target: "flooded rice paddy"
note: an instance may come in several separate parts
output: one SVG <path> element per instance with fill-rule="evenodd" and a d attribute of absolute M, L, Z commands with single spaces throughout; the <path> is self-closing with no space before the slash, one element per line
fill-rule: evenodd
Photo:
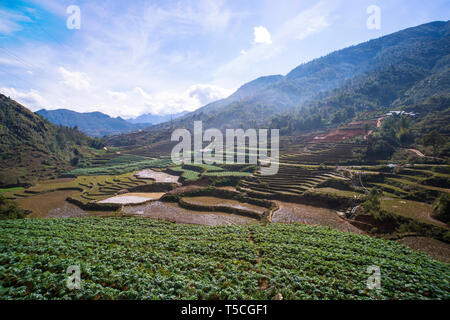
<path fill-rule="evenodd" d="M 102 200 L 98 201 L 98 203 L 119 204 L 127 205 L 128 204 L 140 204 L 148 201 L 161 199 L 160 198 L 166 193 L 158 193 L 154 192 L 156 193 L 127 193 L 115 196 Z"/>
<path fill-rule="evenodd" d="M 258 220 L 238 215 L 225 213 L 189 210 L 179 207 L 177 203 L 168 203 L 157 201 L 152 202 L 141 205 L 125 207 L 124 212 L 126 215 L 139 216 L 165 220 L 181 223 L 205 225 L 216 225 L 239 224 L 243 224 L 258 223 Z"/>
<path fill-rule="evenodd" d="M 198 197 L 184 197 L 183 200 L 188 203 L 196 205 L 215 206 L 223 206 L 238 209 L 249 210 L 258 213 L 262 213 L 267 209 L 259 206 L 247 203 L 243 203 L 236 200 L 219 198 L 215 197 L 205 196 L 200 196 Z"/>
<path fill-rule="evenodd" d="M 138 172 L 134 175 L 138 178 L 149 179 L 155 180 L 153 181 L 157 182 L 174 183 L 178 183 L 179 176 L 172 175 L 162 172 L 155 171 L 150 169 L 146 169 Z"/>
<path fill-rule="evenodd" d="M 258 223 L 258 219 L 227 213 L 189 210 L 181 207 L 176 203 L 165 203 L 158 200 L 164 193 L 128 193 L 103 200 L 102 202 L 128 204 L 135 204 L 131 206 L 125 206 L 124 211 L 125 215 L 139 216 L 191 224 L 210 225 L 241 224 Z M 32 211 L 29 218 L 55 218 L 78 217 L 97 215 L 111 216 L 114 212 L 86 211 L 64 200 L 69 196 L 74 195 L 79 192 L 64 190 L 35 195 L 16 200 L 22 208 Z M 277 201 L 280 209 L 273 213 L 272 222 L 291 223 L 303 223 L 316 225 L 329 226 L 342 231 L 362 233 L 360 230 L 338 217 L 335 211 L 327 209 L 298 204 Z M 266 209 L 255 205 L 239 202 L 235 200 L 212 197 L 188 197 L 183 199 L 195 204 L 215 206 L 219 205 L 248 210 L 261 213 Z M 142 204 L 136 201 L 147 202 Z"/>
<path fill-rule="evenodd" d="M 86 211 L 66 201 L 66 197 L 79 193 L 76 191 L 57 191 L 40 194 L 18 199 L 17 202 L 23 209 L 33 211 L 28 217 L 33 218 L 58 218 L 81 217 L 96 215 L 112 215 L 112 212 L 98 212 Z"/>

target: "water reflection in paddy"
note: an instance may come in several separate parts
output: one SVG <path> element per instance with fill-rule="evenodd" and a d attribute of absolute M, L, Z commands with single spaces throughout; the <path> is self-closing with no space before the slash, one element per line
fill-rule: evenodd
<path fill-rule="evenodd" d="M 142 205 L 125 207 L 124 212 L 128 215 L 132 215 L 167 220 L 182 223 L 206 225 L 242 224 L 258 223 L 258 220 L 251 218 L 233 214 L 214 212 L 209 212 L 189 210 L 180 207 L 175 203 L 168 203 L 157 201 L 156 201 Z"/>

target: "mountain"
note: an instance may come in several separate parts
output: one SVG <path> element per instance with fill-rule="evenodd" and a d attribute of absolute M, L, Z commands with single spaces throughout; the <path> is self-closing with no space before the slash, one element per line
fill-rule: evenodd
<path fill-rule="evenodd" d="M 159 115 L 148 113 L 149 114 L 144 114 L 135 118 L 127 119 L 128 122 L 135 124 L 152 124 L 152 125 L 161 123 L 171 121 L 171 119 L 175 119 L 180 117 L 189 113 L 188 111 L 184 111 L 182 112 L 170 115 Z"/>
<path fill-rule="evenodd" d="M 270 76 L 257 79 L 244 85 L 229 97 L 209 104 L 179 119 L 174 123 L 186 126 L 196 120 L 203 120 L 205 127 L 214 127 L 218 128 L 235 127 L 263 126 L 267 124 L 271 117 L 288 112 L 296 112 L 306 107 L 321 106 L 340 108 L 347 104 L 357 109 L 368 106 L 376 108 L 402 102 L 413 103 L 423 101 L 430 95 L 448 90 L 448 71 L 450 59 L 450 23 L 437 21 L 407 29 L 351 47 L 343 49 L 301 65 L 295 68 L 285 76 Z"/>
<path fill-rule="evenodd" d="M 75 165 L 94 148 L 102 148 L 103 144 L 97 139 L 91 138 L 76 129 L 54 125 L 47 120 L 29 110 L 13 100 L 1 94 L 0 96 L 0 186 L 12 186 L 27 185 L 39 178 L 49 178 L 62 171 L 67 171 Z"/>
<path fill-rule="evenodd" d="M 132 132 L 149 126 L 151 123 L 138 123 L 134 124 L 125 120 L 120 117 L 114 118 L 100 112 L 81 113 L 65 109 L 49 110 L 41 109 L 42 110 L 35 112 L 47 119 L 54 124 L 70 127 L 76 127 L 81 131 L 93 137 L 101 137 L 107 135 L 116 135 L 116 134 Z"/>
<path fill-rule="evenodd" d="M 127 143 L 135 145 L 145 145 L 156 137 L 160 140 L 160 132 L 170 132 L 169 128 L 180 127 L 192 128 L 194 120 L 203 120 L 203 128 L 234 128 L 267 127 L 280 128 L 282 135 L 319 129 L 325 126 L 333 126 L 357 118 L 359 114 L 424 102 L 431 97 L 446 96 L 450 91 L 450 22 L 437 21 L 407 29 L 331 53 L 325 56 L 300 65 L 284 76 L 280 75 L 261 77 L 243 85 L 237 91 L 227 98 L 213 102 L 173 121 L 153 126 L 142 132 L 110 138 L 105 141 L 113 145 L 123 145 Z"/>

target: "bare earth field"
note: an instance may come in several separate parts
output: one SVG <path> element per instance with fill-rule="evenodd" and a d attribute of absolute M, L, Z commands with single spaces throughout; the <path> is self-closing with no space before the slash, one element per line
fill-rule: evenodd
<path fill-rule="evenodd" d="M 125 207 L 124 212 L 127 215 L 133 215 L 171 221 L 179 223 L 207 225 L 245 224 L 258 223 L 258 220 L 238 215 L 216 212 L 209 212 L 189 210 L 180 207 L 175 203 L 167 203 L 158 201 L 154 201 L 143 205 L 129 207 Z"/>
<path fill-rule="evenodd" d="M 157 200 L 161 198 L 164 194 L 165 193 L 125 193 L 127 194 L 123 194 L 112 197 L 99 201 L 97 202 L 99 203 L 122 204 L 124 205 L 129 204 L 138 204 L 146 202 L 152 200 Z"/>
<path fill-rule="evenodd" d="M 343 231 L 364 234 L 364 232 L 338 217 L 337 213 L 333 210 L 324 208 L 320 208 L 306 205 L 276 201 L 280 209 L 273 213 L 272 222 L 285 223 L 299 223 L 325 226 L 329 226 L 338 230 Z"/>
<path fill-rule="evenodd" d="M 56 191 L 32 196 L 25 198 L 18 199 L 17 202 L 23 209 L 33 211 L 28 217 L 33 218 L 57 218 L 80 217 L 96 215 L 111 215 L 113 212 L 96 212 L 86 211 L 64 200 L 68 197 L 79 192 L 76 191 Z"/>
<path fill-rule="evenodd" d="M 400 199 L 384 198 L 382 201 L 382 208 L 386 210 L 394 213 L 421 221 L 433 224 L 441 227 L 448 228 L 448 226 L 443 222 L 435 219 L 431 217 L 433 210 L 432 206 L 426 203 L 408 200 Z"/>
<path fill-rule="evenodd" d="M 397 241 L 399 242 L 411 248 L 411 249 L 423 252 L 427 254 L 433 258 L 450 264 L 450 245 L 435 239 L 426 237 L 405 237 Z"/>
<path fill-rule="evenodd" d="M 178 183 L 179 176 L 172 175 L 162 172 L 155 171 L 150 169 L 147 169 L 137 172 L 135 176 L 138 178 L 151 179 L 155 181 L 156 182 L 177 183 Z"/>
<path fill-rule="evenodd" d="M 198 205 L 219 206 L 224 206 L 233 208 L 238 209 L 250 210 L 259 213 L 263 213 L 266 209 L 266 208 L 247 203 L 243 203 L 235 200 L 229 199 L 224 199 L 215 197 L 205 196 L 200 196 L 198 197 L 184 197 L 183 200 L 189 203 Z"/>

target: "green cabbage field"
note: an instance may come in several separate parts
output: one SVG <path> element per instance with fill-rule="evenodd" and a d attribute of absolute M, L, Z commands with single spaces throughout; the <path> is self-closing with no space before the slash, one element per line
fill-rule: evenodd
<path fill-rule="evenodd" d="M 285 299 L 450 299 L 450 268 L 448 264 L 435 261 L 398 243 L 360 235 L 340 232 L 329 228 L 295 224 L 288 225 L 282 224 L 210 227 L 178 224 L 142 218 L 104 218 L 91 217 L 67 219 L 28 219 L 0 221 L 0 299 L 270 299 L 280 294 Z M 66 285 L 67 267 L 77 264 L 81 270 L 81 289 L 69 290 Z M 372 265 L 379 266 L 381 274 L 381 289 L 368 289 L 366 283 L 370 275 L 366 269 Z"/>

